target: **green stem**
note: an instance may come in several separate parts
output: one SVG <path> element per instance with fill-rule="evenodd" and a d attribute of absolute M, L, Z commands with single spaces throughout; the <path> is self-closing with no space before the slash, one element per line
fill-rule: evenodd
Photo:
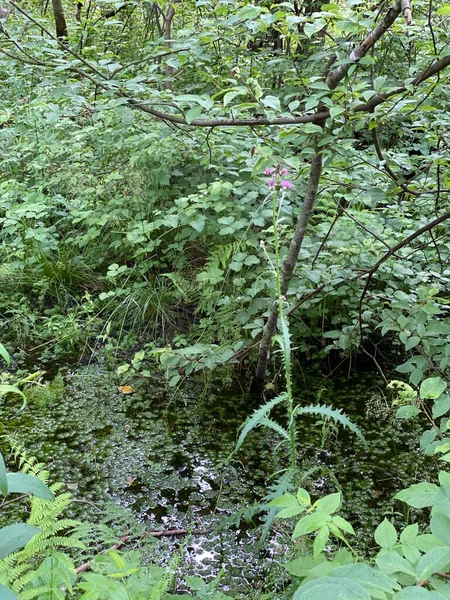
<path fill-rule="evenodd" d="M 283 197 L 277 207 L 278 190 L 276 187 L 273 194 L 272 210 L 273 214 L 274 248 L 275 254 L 275 264 L 276 286 L 277 297 L 276 299 L 283 341 L 282 346 L 286 385 L 286 397 L 288 424 L 290 451 L 290 461 L 293 474 L 296 472 L 297 460 L 296 429 L 296 425 L 294 411 L 293 395 L 291 373 L 291 353 L 287 320 L 283 309 L 283 300 L 281 290 L 281 280 L 280 257 L 278 231 L 278 226 Z"/>

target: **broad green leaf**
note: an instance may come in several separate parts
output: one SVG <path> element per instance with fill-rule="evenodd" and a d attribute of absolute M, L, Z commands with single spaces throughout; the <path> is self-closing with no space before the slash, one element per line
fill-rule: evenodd
<path fill-rule="evenodd" d="M 413 336 L 409 337 L 405 344 L 405 349 L 406 351 L 410 350 L 419 344 L 420 340 L 421 339 L 417 336 Z"/>
<path fill-rule="evenodd" d="M 319 556 L 324 549 L 328 541 L 330 531 L 328 526 L 324 524 L 324 526 L 320 528 L 314 540 L 313 547 L 313 553 L 315 560 Z"/>
<path fill-rule="evenodd" d="M 405 543 L 413 543 L 416 539 L 418 535 L 419 529 L 418 524 L 411 524 L 413 525 L 409 525 L 401 532 L 400 537 L 400 542 Z"/>
<path fill-rule="evenodd" d="M 392 593 L 396 587 L 396 583 L 387 578 L 386 576 L 368 565 L 362 564 L 354 564 L 336 568 L 330 573 L 334 577 L 341 577 L 350 579 L 357 582 L 370 591 L 375 590 L 383 591 L 388 593 Z"/>
<path fill-rule="evenodd" d="M 446 394 L 442 394 L 433 404 L 432 409 L 432 415 L 434 419 L 439 418 L 450 410 L 450 395 Z"/>
<path fill-rule="evenodd" d="M 444 392 L 447 387 L 447 383 L 440 377 L 432 377 L 424 380 L 420 387 L 420 397 L 423 399 L 430 399 L 435 400 Z"/>
<path fill-rule="evenodd" d="M 422 534 L 418 535 L 415 541 L 415 546 L 423 552 L 427 552 L 432 549 L 436 547 L 442 546 L 442 542 L 435 535 L 431 534 Z"/>
<path fill-rule="evenodd" d="M 275 518 L 290 518 L 298 515 L 305 511 L 305 508 L 296 503 L 296 505 L 295 506 L 291 506 L 284 508 L 279 512 L 275 515 Z"/>
<path fill-rule="evenodd" d="M 450 15 L 450 4 L 445 4 L 439 8 L 436 13 L 438 15 L 442 15 L 446 16 Z"/>
<path fill-rule="evenodd" d="M 53 499 L 53 494 L 49 488 L 38 478 L 24 473 L 7 473 L 8 493 L 12 493 L 31 494 L 40 498 L 49 500 Z"/>
<path fill-rule="evenodd" d="M 182 103 L 189 103 L 193 102 L 197 104 L 206 109 L 211 108 L 214 104 L 210 97 L 205 95 L 201 96 L 193 94 L 184 94 L 176 97 L 175 100 Z"/>
<path fill-rule="evenodd" d="M 301 488 L 298 488 L 296 497 L 298 502 L 303 506 L 310 506 L 311 504 L 311 499 L 309 493 L 304 489 L 300 487 Z"/>
<path fill-rule="evenodd" d="M 327 577 L 322 579 L 316 579 L 308 582 L 297 590 L 293 596 L 293 600 L 370 600 L 370 593 L 358 583 L 346 578 Z"/>
<path fill-rule="evenodd" d="M 269 506 L 284 508 L 295 506 L 299 506 L 296 497 L 292 494 L 286 493 L 279 497 L 274 499 L 269 502 Z"/>
<path fill-rule="evenodd" d="M 430 527 L 432 534 L 442 542 L 448 546 L 450 546 L 450 519 L 444 514 L 440 512 L 436 512 L 432 514 L 430 522 Z"/>
<path fill-rule="evenodd" d="M 407 405 L 399 408 L 395 416 L 399 419 L 408 419 L 416 417 L 420 412 L 421 412 L 419 407 L 415 405 Z"/>
<path fill-rule="evenodd" d="M 341 530 L 353 535 L 355 534 L 355 532 L 352 525 L 346 520 L 342 517 L 338 515 L 334 515 L 332 519 L 332 523 L 337 526 Z"/>
<path fill-rule="evenodd" d="M 317 510 L 329 514 L 336 512 L 340 508 L 341 504 L 341 492 L 330 494 L 322 498 L 315 503 Z"/>
<path fill-rule="evenodd" d="M 316 531 L 326 525 L 331 521 L 331 516 L 327 513 L 317 512 L 307 515 L 298 521 L 293 533 L 292 538 L 295 539 L 303 535 Z"/>
<path fill-rule="evenodd" d="M 409 586 L 404 588 L 393 596 L 393 600 L 446 600 L 446 597 L 440 593 L 436 591 L 431 591 L 426 589 L 422 587 L 413 586 Z"/>
<path fill-rule="evenodd" d="M 309 575 L 311 571 L 317 564 L 312 555 L 306 555 L 293 560 L 286 563 L 285 567 L 288 572 L 292 575 L 299 577 L 305 577 Z M 319 560 L 324 560 L 324 557 L 319 557 L 318 561 Z"/>
<path fill-rule="evenodd" d="M 415 578 L 416 574 L 415 570 L 412 564 L 404 558 L 395 552 L 388 552 L 383 554 L 379 554 L 376 559 L 376 562 L 382 572 L 388 575 L 396 573 L 404 573 L 410 575 Z"/>
<path fill-rule="evenodd" d="M 397 540 L 397 533 L 394 526 L 385 518 L 380 525 L 376 529 L 374 537 L 377 544 L 383 548 L 391 548 L 396 544 Z"/>
<path fill-rule="evenodd" d="M 330 108 L 330 114 L 331 118 L 334 118 L 340 115 L 345 113 L 345 109 L 341 107 L 337 106 L 334 106 Z"/>
<path fill-rule="evenodd" d="M 439 547 L 431 550 L 421 557 L 416 568 L 417 576 L 417 580 L 420 581 L 428 579 L 431 575 L 439 571 L 443 571 L 450 563 L 450 547 Z"/>
<path fill-rule="evenodd" d="M 189 109 L 185 114 L 185 119 L 187 124 L 191 124 L 194 120 L 198 119 L 202 113 L 203 109 L 200 105 L 195 105 Z"/>
<path fill-rule="evenodd" d="M 41 529 L 37 527 L 24 523 L 18 523 L 7 526 L 0 529 L 0 559 L 4 558 L 4 557 L 27 544 L 32 537 L 41 531 Z"/>
<path fill-rule="evenodd" d="M 0 583 L 0 600 L 18 600 L 17 596 L 8 588 Z"/>
<path fill-rule="evenodd" d="M 450 519 L 450 486 L 441 486 L 436 494 L 435 499 L 435 506 L 441 511 Z"/>
<path fill-rule="evenodd" d="M 279 97 L 273 96 L 267 96 L 263 98 L 261 98 L 261 103 L 267 108 L 271 108 L 278 112 L 282 111 L 281 110 L 281 106 Z"/>
<path fill-rule="evenodd" d="M 423 482 L 418 484 L 415 484 L 397 493 L 394 497 L 396 499 L 402 501 L 415 508 L 422 508 L 434 505 L 435 496 L 439 489 L 437 485 L 431 483 Z"/>

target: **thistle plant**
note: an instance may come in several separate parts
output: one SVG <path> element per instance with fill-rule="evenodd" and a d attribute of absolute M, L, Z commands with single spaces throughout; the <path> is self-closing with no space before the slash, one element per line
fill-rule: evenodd
<path fill-rule="evenodd" d="M 265 169 L 264 175 L 269 177 L 267 184 L 272 203 L 273 248 L 274 260 L 270 257 L 265 246 L 262 247 L 274 277 L 276 286 L 276 296 L 274 300 L 277 306 L 278 316 L 277 326 L 279 333 L 273 337 L 273 342 L 279 345 L 281 349 L 285 383 L 285 390 L 264 404 L 252 414 L 242 426 L 234 452 L 239 450 L 249 432 L 262 425 L 274 430 L 282 439 L 279 445 L 287 444 L 289 453 L 289 466 L 290 476 L 288 480 L 295 484 L 298 475 L 297 464 L 297 436 L 296 417 L 301 414 L 312 414 L 331 419 L 354 432 L 365 444 L 365 440 L 360 430 L 339 410 L 326 405 L 316 405 L 302 406 L 295 403 L 293 390 L 290 334 L 286 312 L 286 298 L 282 295 L 281 284 L 282 275 L 281 270 L 279 228 L 282 205 L 288 191 L 294 187 L 292 181 L 286 178 L 288 174 L 287 168 L 275 167 Z M 287 425 L 286 429 L 268 416 L 275 405 L 285 404 Z"/>

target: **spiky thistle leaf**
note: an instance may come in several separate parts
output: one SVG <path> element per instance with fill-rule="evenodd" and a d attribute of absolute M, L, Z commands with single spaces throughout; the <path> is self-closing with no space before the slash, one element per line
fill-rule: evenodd
<path fill-rule="evenodd" d="M 256 410 L 252 415 L 243 425 L 233 453 L 237 452 L 240 448 L 249 432 L 262 424 L 274 406 L 286 400 L 286 393 L 283 393 L 266 403 Z"/>
<path fill-rule="evenodd" d="M 297 406 L 294 412 L 295 416 L 302 414 L 311 414 L 326 417 L 331 419 L 343 426 L 351 430 L 363 443 L 365 447 L 367 447 L 367 443 L 360 429 L 343 413 L 341 409 L 335 409 L 327 405 L 308 405 L 310 406 L 303 407 Z"/>

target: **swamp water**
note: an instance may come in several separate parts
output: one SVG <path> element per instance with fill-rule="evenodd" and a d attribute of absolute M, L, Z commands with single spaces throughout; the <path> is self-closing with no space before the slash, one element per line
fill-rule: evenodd
<path fill-rule="evenodd" d="M 181 577 L 196 574 L 209 579 L 223 569 L 222 586 L 232 592 L 247 592 L 252 588 L 264 589 L 267 578 L 283 579 L 280 563 L 291 530 L 281 522 L 265 544 L 259 544 L 258 517 L 252 526 L 236 519 L 237 511 L 261 500 L 273 482 L 272 474 L 287 466 L 286 455 L 275 449 L 279 440 L 270 432 L 261 429 L 250 433 L 240 452 L 228 461 L 237 438 L 237 429 L 259 404 L 240 392 L 224 392 L 195 383 L 178 393 L 168 390 L 159 378 L 137 383 L 132 394 L 126 395 L 119 392 L 117 375 L 102 368 L 90 366 L 64 373 L 59 398 L 47 393 L 46 403 L 39 394 L 32 395 L 24 412 L 17 413 L 17 402 L 9 401 L 1 407 L 0 417 L 5 433 L 13 433 L 29 454 L 48 465 L 53 480 L 63 481 L 81 503 L 73 503 L 76 516 L 115 524 L 117 536 L 185 528 L 189 533 L 183 537 L 163 536 L 147 547 L 147 560 L 163 564 L 176 563 Z M 331 423 L 308 418 L 299 422 L 298 444 L 302 470 L 306 474 L 303 484 L 316 498 L 342 487 L 344 504 L 341 514 L 351 521 L 357 533 L 355 545 L 360 551 L 367 551 L 375 527 L 386 514 L 402 526 L 410 516 L 402 512 L 404 506 L 391 500 L 395 492 L 418 480 L 433 476 L 435 469 L 432 461 L 420 455 L 418 449 L 419 426 L 393 420 L 393 411 L 377 388 L 376 380 L 359 375 L 349 379 L 335 377 L 324 380 L 315 373 L 298 382 L 296 395 L 302 403 L 319 402 L 341 408 L 363 431 L 369 443 L 368 450 L 347 430 L 336 430 Z"/>

